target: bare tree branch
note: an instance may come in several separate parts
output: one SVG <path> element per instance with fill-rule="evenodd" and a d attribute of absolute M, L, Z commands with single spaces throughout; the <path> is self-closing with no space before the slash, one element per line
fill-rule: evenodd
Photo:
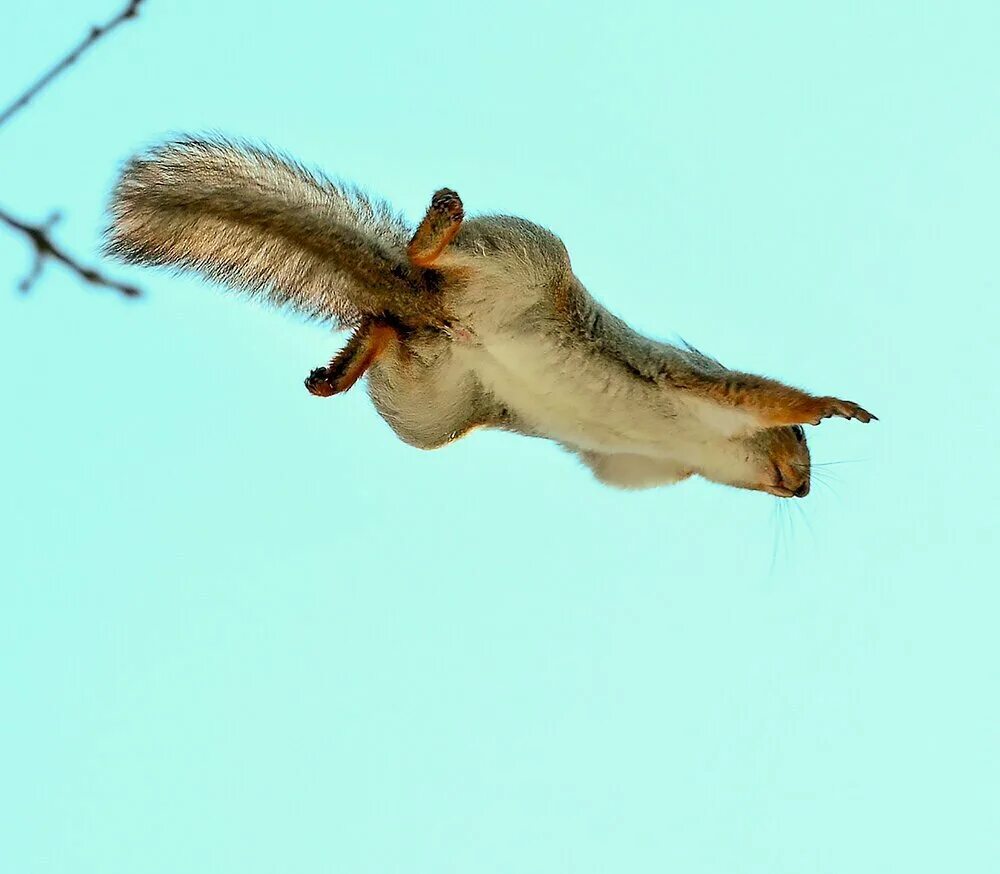
<path fill-rule="evenodd" d="M 93 26 L 81 42 L 57 62 L 23 93 L 12 102 L 0 115 L 0 126 L 4 125 L 12 116 L 22 109 L 42 90 L 61 73 L 77 61 L 80 56 L 100 39 L 124 22 L 136 17 L 143 0 L 129 0 L 124 9 L 102 26 Z"/>
<path fill-rule="evenodd" d="M 15 218 L 0 208 L 0 221 L 23 234 L 34 248 L 34 261 L 28 274 L 19 284 L 19 289 L 24 292 L 28 292 L 40 276 L 46 260 L 53 260 L 62 264 L 81 279 L 91 284 L 115 290 L 127 297 L 138 297 L 141 293 L 136 287 L 118 282 L 104 276 L 95 269 L 82 264 L 75 258 L 54 243 L 50 235 L 51 226 L 60 218 L 56 212 L 44 224 L 32 225 Z"/>
<path fill-rule="evenodd" d="M 34 258 L 29 272 L 19 284 L 20 291 L 28 292 L 38 280 L 47 261 L 57 261 L 82 280 L 90 284 L 114 290 L 127 297 L 138 297 L 141 293 L 138 288 L 108 278 L 95 269 L 82 263 L 55 243 L 51 236 L 51 229 L 60 217 L 55 212 L 42 224 L 33 224 L 20 220 L 0 208 L 0 222 L 23 235 L 33 248 Z M 124 22 L 137 17 L 139 9 L 144 0 L 129 0 L 118 14 L 103 25 L 92 27 L 80 43 L 59 60 L 25 91 L 0 113 L 0 128 L 4 125 L 57 77 L 76 62 L 85 51 Z"/>

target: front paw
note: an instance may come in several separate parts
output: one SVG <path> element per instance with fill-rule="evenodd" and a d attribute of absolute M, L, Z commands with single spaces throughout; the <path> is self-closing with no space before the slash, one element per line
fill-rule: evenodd
<path fill-rule="evenodd" d="M 335 388 L 330 379 L 330 374 L 328 368 L 322 367 L 313 370 L 304 382 L 305 386 L 310 393 L 316 396 L 327 397 L 334 395 L 336 393 Z"/>
<path fill-rule="evenodd" d="M 839 417 L 850 420 L 855 419 L 863 423 L 867 423 L 873 420 L 877 421 L 877 417 L 866 410 L 856 403 L 832 397 L 825 397 L 816 399 L 815 409 L 811 411 L 812 415 L 809 424 L 818 425 L 824 418 Z"/>

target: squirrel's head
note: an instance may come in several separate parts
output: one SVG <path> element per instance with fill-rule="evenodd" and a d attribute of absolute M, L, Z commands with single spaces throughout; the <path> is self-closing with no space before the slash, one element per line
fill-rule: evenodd
<path fill-rule="evenodd" d="M 707 479 L 740 488 L 762 491 L 780 497 L 804 497 L 810 490 L 810 455 L 804 430 L 800 425 L 763 430 L 748 436 L 729 441 L 724 450 L 715 455 L 697 472 Z"/>

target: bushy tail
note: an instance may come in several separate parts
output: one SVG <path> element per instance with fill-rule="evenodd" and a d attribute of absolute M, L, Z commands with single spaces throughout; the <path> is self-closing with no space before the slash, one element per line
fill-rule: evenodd
<path fill-rule="evenodd" d="M 398 281 L 405 272 L 405 248 L 412 231 L 384 202 L 372 200 L 353 187 L 338 184 L 268 150 L 219 138 L 184 138 L 162 144 L 128 162 L 112 194 L 106 250 L 113 256 L 130 263 L 168 266 L 195 271 L 215 281 L 323 321 L 352 325 L 365 313 L 368 288 Z"/>

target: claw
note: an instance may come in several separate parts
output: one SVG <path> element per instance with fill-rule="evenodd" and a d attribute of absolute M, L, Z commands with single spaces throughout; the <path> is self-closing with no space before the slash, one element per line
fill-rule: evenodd
<path fill-rule="evenodd" d="M 317 368 L 312 371 L 308 377 L 304 380 L 304 384 L 308 391 L 315 396 L 326 397 L 332 396 L 335 392 L 333 386 L 330 382 L 327 368 Z"/>
<path fill-rule="evenodd" d="M 853 402 L 831 397 L 823 399 L 825 405 L 820 414 L 811 424 L 819 424 L 819 420 L 836 416 L 850 420 L 855 419 L 863 423 L 868 423 L 873 420 L 877 420 L 877 417 L 870 413 L 859 405 Z"/>
<path fill-rule="evenodd" d="M 450 189 L 442 189 L 435 193 L 432 199 L 432 208 L 447 215 L 450 221 L 455 222 L 460 222 L 464 216 L 464 210 L 462 201 L 457 192 Z"/>

